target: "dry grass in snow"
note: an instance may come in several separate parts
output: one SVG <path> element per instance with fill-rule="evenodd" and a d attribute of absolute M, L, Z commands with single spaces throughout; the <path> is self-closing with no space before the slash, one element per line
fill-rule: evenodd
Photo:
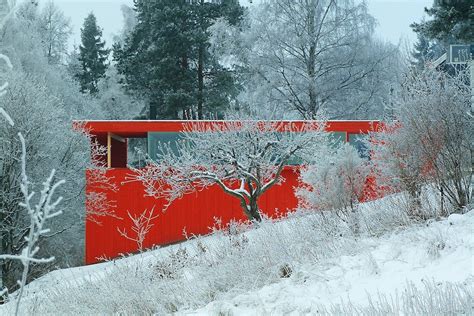
<path fill-rule="evenodd" d="M 331 213 L 296 213 L 288 219 L 277 222 L 264 221 L 258 229 L 235 225 L 217 232 L 212 236 L 190 240 L 183 244 L 147 252 L 143 254 L 92 266 L 55 271 L 27 286 L 22 311 L 30 315 L 56 314 L 61 315 L 115 314 L 120 315 L 178 314 L 223 315 L 260 314 L 349 314 L 372 315 L 401 314 L 474 314 L 473 295 L 474 211 L 428 222 L 411 222 L 394 202 L 395 196 L 383 200 L 360 205 L 361 235 L 355 236 L 343 220 Z M 0 307 L 0 313 L 8 314 L 12 308 L 11 304 Z"/>

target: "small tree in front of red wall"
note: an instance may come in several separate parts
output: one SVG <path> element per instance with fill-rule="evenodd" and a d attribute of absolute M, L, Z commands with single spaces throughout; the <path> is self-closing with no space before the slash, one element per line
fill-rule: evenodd
<path fill-rule="evenodd" d="M 399 122 L 386 125 L 384 131 L 373 135 L 374 142 L 371 149 L 383 182 L 395 190 L 407 192 L 410 199 L 407 211 L 410 216 L 425 219 L 433 214 L 424 212 L 421 198 L 424 187 L 433 183 L 439 191 L 441 205 L 439 215 L 446 216 L 453 212 L 463 212 L 473 199 L 471 182 L 474 176 L 471 167 L 473 157 L 472 142 L 474 135 L 474 120 L 469 116 L 471 96 L 468 74 L 464 71 L 451 75 L 432 69 L 427 69 L 421 72 L 415 72 L 407 74 L 406 80 L 399 92 L 393 96 L 394 114 Z"/>
<path fill-rule="evenodd" d="M 360 227 L 358 215 L 358 205 L 363 196 L 370 170 L 370 166 L 369 161 L 361 157 L 357 151 L 352 145 L 346 143 L 334 149 L 334 152 L 328 155 L 327 159 L 316 165 L 310 165 L 304 168 L 301 173 L 300 180 L 301 185 L 296 191 L 300 201 L 300 208 L 312 210 L 321 210 L 332 211 L 342 219 L 349 224 L 354 233 L 358 234 Z"/>
<path fill-rule="evenodd" d="M 148 157 L 148 166 L 143 169 L 135 169 L 131 180 L 139 180 L 145 185 L 146 195 L 158 198 L 166 198 L 170 203 L 186 194 L 214 185 L 218 186 L 227 194 L 239 200 L 243 211 L 249 220 L 258 222 L 262 220 L 261 211 L 258 204 L 260 197 L 272 187 L 282 182 L 281 172 L 295 160 L 304 161 L 317 160 L 329 141 L 329 135 L 324 132 L 325 122 L 308 122 L 297 126 L 276 121 L 227 121 L 225 122 L 192 122 L 181 134 L 181 140 L 175 144 L 165 143 L 158 143 L 159 160 L 154 157 Z"/>

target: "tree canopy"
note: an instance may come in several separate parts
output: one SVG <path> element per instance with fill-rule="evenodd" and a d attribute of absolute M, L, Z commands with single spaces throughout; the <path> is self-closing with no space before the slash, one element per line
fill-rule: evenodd
<path fill-rule="evenodd" d="M 209 28 L 215 19 L 224 17 L 231 23 L 239 23 L 243 10 L 236 0 L 231 0 L 216 2 L 173 0 L 145 1 L 139 0 L 134 4 L 137 15 L 137 24 L 123 44 L 114 44 L 114 55 L 119 73 L 123 75 L 126 88 L 136 94 L 148 99 L 149 105 L 148 117 L 153 119 L 158 118 L 203 117 L 228 106 L 236 92 L 231 70 L 222 65 L 209 51 Z"/>
<path fill-rule="evenodd" d="M 79 48 L 80 52 L 79 60 L 81 64 L 81 70 L 78 77 L 81 87 L 81 92 L 95 94 L 98 92 L 98 83 L 101 78 L 104 77 L 107 66 L 107 61 L 109 53 L 109 50 L 105 48 L 105 41 L 102 40 L 102 31 L 97 24 L 97 20 L 94 14 L 90 13 L 86 18 L 82 29 L 81 30 L 81 40 L 82 42 Z"/>
<path fill-rule="evenodd" d="M 425 11 L 432 19 L 418 23 L 414 23 L 411 25 L 414 31 L 418 33 L 421 33 L 430 39 L 436 39 L 445 45 L 463 43 L 469 44 L 474 42 L 474 3 L 470 0 L 435 0 L 432 8 L 425 8 Z"/>

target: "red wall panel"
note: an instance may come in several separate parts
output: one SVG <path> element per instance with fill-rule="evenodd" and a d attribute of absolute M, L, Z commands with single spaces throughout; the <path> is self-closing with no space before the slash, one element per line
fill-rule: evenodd
<path fill-rule="evenodd" d="M 126 229 L 130 236 L 135 237 L 131 229 L 132 225 L 128 212 L 132 215 L 137 215 L 146 210 L 150 211 L 154 206 L 154 214 L 159 217 L 153 221 L 153 225 L 144 243 L 144 248 L 150 248 L 155 245 L 166 245 L 184 240 L 183 229 L 189 236 L 208 234 L 215 225 L 215 218 L 221 219 L 224 226 L 232 220 L 242 221 L 247 220 L 241 209 L 239 200 L 226 194 L 218 186 L 213 186 L 198 192 L 187 195 L 181 199 L 175 201 L 164 211 L 165 200 L 145 196 L 144 187 L 141 182 L 127 182 L 126 177 L 130 175 L 132 171 L 128 169 L 109 169 L 106 176 L 120 188 L 117 192 L 107 190 L 92 184 L 87 185 L 87 193 L 96 192 L 106 193 L 108 200 L 116 205 L 112 210 L 114 216 L 96 216 L 89 213 L 86 224 L 86 264 L 96 263 L 102 258 L 114 258 L 122 254 L 137 252 L 137 244 L 120 235 L 117 229 Z M 298 202 L 293 189 L 297 184 L 298 178 L 298 171 L 294 168 L 288 168 L 281 173 L 285 180 L 284 184 L 274 186 L 261 197 L 259 206 L 267 216 L 276 217 L 276 210 L 284 214 L 296 208 Z M 88 175 L 97 171 L 88 169 Z"/>

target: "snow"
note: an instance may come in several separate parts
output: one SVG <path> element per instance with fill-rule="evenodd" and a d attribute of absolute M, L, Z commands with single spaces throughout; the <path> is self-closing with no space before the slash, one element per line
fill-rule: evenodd
<path fill-rule="evenodd" d="M 437 288 L 453 284 L 467 288 L 472 293 L 474 282 L 474 233 L 474 210 L 462 215 L 454 214 L 444 219 L 396 227 L 382 235 L 372 236 L 365 234 L 355 238 L 353 247 L 343 251 L 337 256 L 322 256 L 320 260 L 311 261 L 302 253 L 301 258 L 306 258 L 301 262 L 292 262 L 292 275 L 288 278 L 273 278 L 255 273 L 255 285 L 244 286 L 237 284 L 232 284 L 207 302 L 201 301 L 198 293 L 193 300 L 178 307 L 177 315 L 250 315 L 261 314 L 284 315 L 317 314 L 323 308 L 350 303 L 356 306 L 367 306 L 376 301 L 395 301 L 410 291 L 410 286 L 419 289 L 427 288 L 431 297 Z M 144 306 L 156 304 L 160 297 L 153 291 L 154 302 L 147 301 L 146 295 L 155 289 L 143 287 L 142 283 L 157 286 L 161 283 L 174 282 L 174 279 L 140 280 L 150 275 L 139 276 L 138 267 L 149 269 L 158 262 L 185 248 L 191 258 L 197 243 L 202 242 L 211 252 L 217 243 L 230 238 L 218 233 L 211 236 L 121 259 L 96 265 L 55 271 L 29 284 L 25 290 L 24 304 L 34 311 L 35 302 L 46 296 L 45 304 L 53 304 L 49 313 L 54 314 L 60 312 L 74 314 L 86 307 L 84 314 L 97 312 L 111 314 L 122 304 L 121 291 L 125 297 L 129 296 L 127 287 L 142 289 L 137 295 L 139 300 L 142 296 Z M 175 282 L 187 282 L 191 292 L 197 284 L 204 289 L 210 283 L 227 282 L 231 283 L 235 275 L 224 275 L 217 277 L 209 274 L 209 279 L 205 279 L 199 273 L 198 261 L 190 261 L 181 268 L 179 259 L 172 269 L 181 270 L 181 278 Z M 275 223 L 265 223 L 258 229 L 246 233 L 251 241 L 262 242 L 259 230 L 288 228 L 297 221 L 297 217 Z M 263 254 L 260 258 L 241 257 L 236 264 L 245 265 L 247 260 L 272 260 L 270 254 Z M 374 202 L 361 205 L 362 209 L 380 212 L 380 203 Z M 208 263 L 222 265 L 219 271 L 228 272 L 228 262 L 216 261 Z M 8 313 L 12 304 L 0 305 L 0 314 Z M 133 306 L 136 302 L 132 300 L 129 307 L 124 313 L 137 311 L 140 306 Z M 85 291 L 92 291 L 89 296 L 84 296 L 88 304 L 76 298 Z M 176 295 L 182 303 L 189 293 L 177 292 Z M 116 295 L 117 303 L 113 310 L 109 309 L 109 302 Z M 115 283 L 110 281 L 114 278 L 120 287 L 114 291 Z M 171 291 L 179 289 L 169 284 L 167 290 Z M 65 302 L 58 302 L 54 295 L 59 295 Z M 107 291 L 107 298 L 100 296 L 101 291 Z M 163 314 L 163 309 L 156 309 L 154 313 Z M 101 306 L 94 306 L 94 301 L 101 301 Z M 76 302 L 78 306 L 70 306 L 68 302 Z M 260 282 L 262 277 L 270 281 Z M 226 256 L 232 255 L 231 251 Z"/>
<path fill-rule="evenodd" d="M 378 239 L 370 238 L 359 241 L 365 244 L 365 250 L 353 256 L 343 256 L 332 261 L 319 265 L 306 264 L 295 275 L 278 283 L 266 286 L 259 290 L 212 302 L 205 307 L 191 313 L 195 315 L 239 315 L 264 314 L 279 315 L 316 313 L 319 306 L 335 304 L 345 301 L 363 305 L 369 304 L 368 298 L 381 294 L 391 298 L 402 292 L 409 281 L 421 287 L 424 281 L 432 280 L 437 283 L 452 282 L 467 283 L 473 289 L 474 281 L 474 233 L 474 210 L 465 215 L 452 214 L 446 221 L 434 223 L 425 227 L 413 227 L 400 233 L 384 236 Z M 424 249 L 436 236 L 442 236 L 445 243 L 444 249 L 440 249 L 440 258 L 434 258 Z"/>

